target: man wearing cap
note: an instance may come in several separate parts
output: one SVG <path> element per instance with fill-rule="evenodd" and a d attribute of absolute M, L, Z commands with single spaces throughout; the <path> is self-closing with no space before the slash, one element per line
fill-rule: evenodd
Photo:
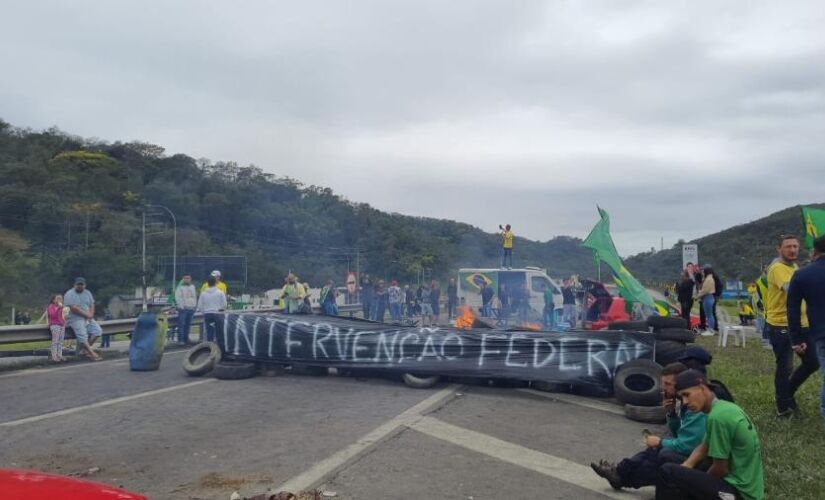
<path fill-rule="evenodd" d="M 699 346 L 689 346 L 678 359 L 678 361 L 684 364 L 688 368 L 698 370 L 706 374 L 706 366 L 712 363 L 712 355 L 706 350 Z"/>
<path fill-rule="evenodd" d="M 666 499 L 681 498 L 734 500 L 740 498 L 746 500 L 764 500 L 764 483 L 761 447 L 756 428 L 748 415 L 736 404 L 718 399 L 706 377 L 701 371 L 691 369 L 680 373 L 676 378 L 676 390 L 683 404 L 691 411 L 707 414 L 706 434 L 703 441 L 682 464 L 666 463 L 660 469 L 662 483 L 657 487 L 656 498 Z M 712 463 L 706 473 L 695 468 L 708 457 Z"/>
<path fill-rule="evenodd" d="M 819 367 L 814 349 L 797 351 L 802 364 L 794 370 L 794 354 L 788 329 L 787 294 L 791 280 L 798 267 L 796 263 L 799 252 L 799 242 L 796 236 L 788 235 L 781 237 L 778 248 L 779 258 L 770 265 L 767 271 L 766 326 L 775 357 L 776 366 L 774 379 L 777 417 L 789 417 L 798 409 L 794 396 L 797 390 Z M 805 305 L 800 306 L 800 335 L 808 335 L 808 323 Z"/>
<path fill-rule="evenodd" d="M 78 356 L 83 350 L 90 359 L 97 361 L 102 358 L 91 348 L 95 340 L 102 334 L 102 330 L 94 318 L 95 314 L 95 306 L 94 299 L 90 291 L 86 289 L 86 282 L 84 278 L 79 277 L 75 279 L 74 286 L 64 294 L 64 306 L 69 307 L 70 313 L 68 319 L 68 326 L 72 328 L 76 338 Z"/>
<path fill-rule="evenodd" d="M 227 308 L 227 302 L 225 294 L 217 287 L 217 281 L 214 276 L 210 276 L 207 281 L 207 287 L 206 291 L 202 292 L 198 300 L 197 310 L 201 311 L 204 315 L 204 329 L 205 336 L 202 340 L 210 342 L 214 342 L 218 334 L 221 333 L 222 328 L 221 313 Z"/>
<path fill-rule="evenodd" d="M 681 463 L 691 454 L 695 447 L 701 443 L 705 433 L 706 417 L 703 413 L 689 410 L 686 406 L 677 407 L 676 400 L 677 396 L 675 388 L 676 377 L 688 368 L 681 363 L 673 363 L 662 368 L 661 383 L 664 409 L 666 410 L 667 422 L 672 437 L 661 437 L 647 434 L 644 439 L 647 448 L 632 457 L 626 458 L 615 465 L 602 459 L 598 464 L 591 462 L 591 468 L 600 476 L 606 479 L 614 489 L 629 488 L 639 488 L 656 484 L 659 477 L 659 469 L 662 464 L 674 462 Z"/>
<path fill-rule="evenodd" d="M 787 302 L 789 329 L 794 350 L 798 353 L 814 352 L 818 359 L 824 382 L 825 378 L 825 236 L 821 236 L 814 241 L 811 263 L 794 274 L 790 282 Z M 807 332 L 802 328 L 802 300 L 808 305 L 808 318 L 810 322 L 810 326 Z M 825 421 L 825 383 L 822 388 L 821 399 L 821 414 Z"/>
<path fill-rule="evenodd" d="M 224 295 L 228 297 L 228 289 L 226 283 L 222 279 L 222 273 L 218 270 L 213 270 L 210 274 L 210 276 L 215 278 L 216 282 L 216 286 Z M 208 281 L 203 283 L 201 290 L 200 289 L 201 293 L 206 291 L 209 286 Z"/>

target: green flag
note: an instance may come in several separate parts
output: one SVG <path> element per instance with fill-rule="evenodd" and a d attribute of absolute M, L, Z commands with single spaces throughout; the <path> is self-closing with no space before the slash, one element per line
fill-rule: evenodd
<path fill-rule="evenodd" d="M 618 288 L 621 296 L 629 302 L 639 302 L 651 308 L 656 308 L 656 304 L 647 291 L 630 273 L 623 264 L 610 235 L 610 222 L 608 213 L 597 206 L 601 219 L 581 245 L 592 250 L 597 261 L 605 262 L 612 271 L 614 281 Z"/>
<path fill-rule="evenodd" d="M 825 210 L 808 207 L 802 207 L 803 223 L 805 230 L 805 242 L 808 249 L 813 249 L 813 242 L 816 238 L 825 234 Z"/>

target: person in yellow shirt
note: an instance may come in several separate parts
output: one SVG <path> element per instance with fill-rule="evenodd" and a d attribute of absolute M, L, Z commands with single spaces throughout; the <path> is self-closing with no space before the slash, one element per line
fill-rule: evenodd
<path fill-rule="evenodd" d="M 747 303 L 742 301 L 738 301 L 738 312 L 740 320 L 740 325 L 744 326 L 748 325 L 754 318 L 754 311 L 751 306 Z"/>
<path fill-rule="evenodd" d="M 300 309 L 306 295 L 306 288 L 299 282 L 294 274 L 290 273 L 287 278 L 287 282 L 284 286 L 280 298 L 285 300 L 285 312 L 289 314 L 296 314 L 300 312 Z"/>
<path fill-rule="evenodd" d="M 810 349 L 798 354 L 802 361 L 800 366 L 793 370 L 794 353 L 788 331 L 787 302 L 787 292 L 791 278 L 798 268 L 797 261 L 799 253 L 799 239 L 792 235 L 781 236 L 778 248 L 779 257 L 767 269 L 767 291 L 765 303 L 766 319 L 766 328 L 775 357 L 776 367 L 774 380 L 776 397 L 777 416 L 790 418 L 797 409 L 797 404 L 794 398 L 795 393 L 808 377 L 819 369 L 819 364 L 814 352 Z M 808 323 L 804 303 L 801 312 L 802 333 L 807 333 Z"/>
<path fill-rule="evenodd" d="M 514 235 L 509 224 L 503 227 L 499 224 L 499 229 L 501 230 L 502 246 L 502 254 L 501 267 L 512 268 L 512 256 Z"/>
<path fill-rule="evenodd" d="M 222 280 L 222 276 L 220 270 L 214 270 L 209 274 L 216 279 L 216 287 L 222 291 L 228 298 L 229 296 L 227 290 L 227 284 Z M 201 288 L 201 294 L 208 288 L 208 283 L 204 282 Z"/>

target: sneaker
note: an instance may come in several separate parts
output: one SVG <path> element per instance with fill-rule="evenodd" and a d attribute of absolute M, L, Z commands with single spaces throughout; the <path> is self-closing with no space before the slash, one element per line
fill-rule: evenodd
<path fill-rule="evenodd" d="M 792 408 L 787 408 L 783 410 L 777 410 L 777 418 L 786 419 L 793 417 L 796 411 Z"/>
<path fill-rule="evenodd" d="M 714 335 L 714 332 L 711 330 L 704 330 L 699 333 L 699 335 L 705 337 L 709 337 Z"/>
<path fill-rule="evenodd" d="M 612 488 L 616 490 L 622 490 L 622 481 L 614 465 L 601 459 L 600 464 L 592 463 L 590 464 L 591 468 L 601 477 L 607 480 Z"/>

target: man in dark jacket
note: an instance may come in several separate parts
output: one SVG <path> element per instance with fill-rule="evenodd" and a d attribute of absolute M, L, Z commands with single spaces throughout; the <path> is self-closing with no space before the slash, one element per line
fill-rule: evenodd
<path fill-rule="evenodd" d="M 447 290 L 447 299 L 448 319 L 451 320 L 455 317 L 456 313 L 456 308 L 458 301 L 457 290 L 457 286 L 455 278 L 450 278 Z"/>
<path fill-rule="evenodd" d="M 793 350 L 799 354 L 803 354 L 808 350 L 814 350 L 818 359 L 821 372 L 825 383 L 825 236 L 821 236 L 814 241 L 812 261 L 809 265 L 795 272 L 790 282 L 787 300 L 787 312 L 792 345 Z M 801 320 L 801 304 L 804 299 L 806 304 L 809 327 L 807 333 L 803 330 Z M 825 422 L 825 384 L 823 384 L 821 396 L 821 414 Z"/>
<path fill-rule="evenodd" d="M 681 310 L 681 317 L 687 321 L 688 325 L 690 325 L 690 314 L 694 301 L 693 297 L 694 291 L 694 283 L 692 278 L 686 269 L 683 273 L 681 282 L 677 285 L 677 297 Z"/>
<path fill-rule="evenodd" d="M 491 317 L 492 315 L 491 303 L 494 296 L 494 292 L 492 288 L 485 281 L 481 286 L 481 291 L 480 293 L 482 301 L 482 317 Z"/>

